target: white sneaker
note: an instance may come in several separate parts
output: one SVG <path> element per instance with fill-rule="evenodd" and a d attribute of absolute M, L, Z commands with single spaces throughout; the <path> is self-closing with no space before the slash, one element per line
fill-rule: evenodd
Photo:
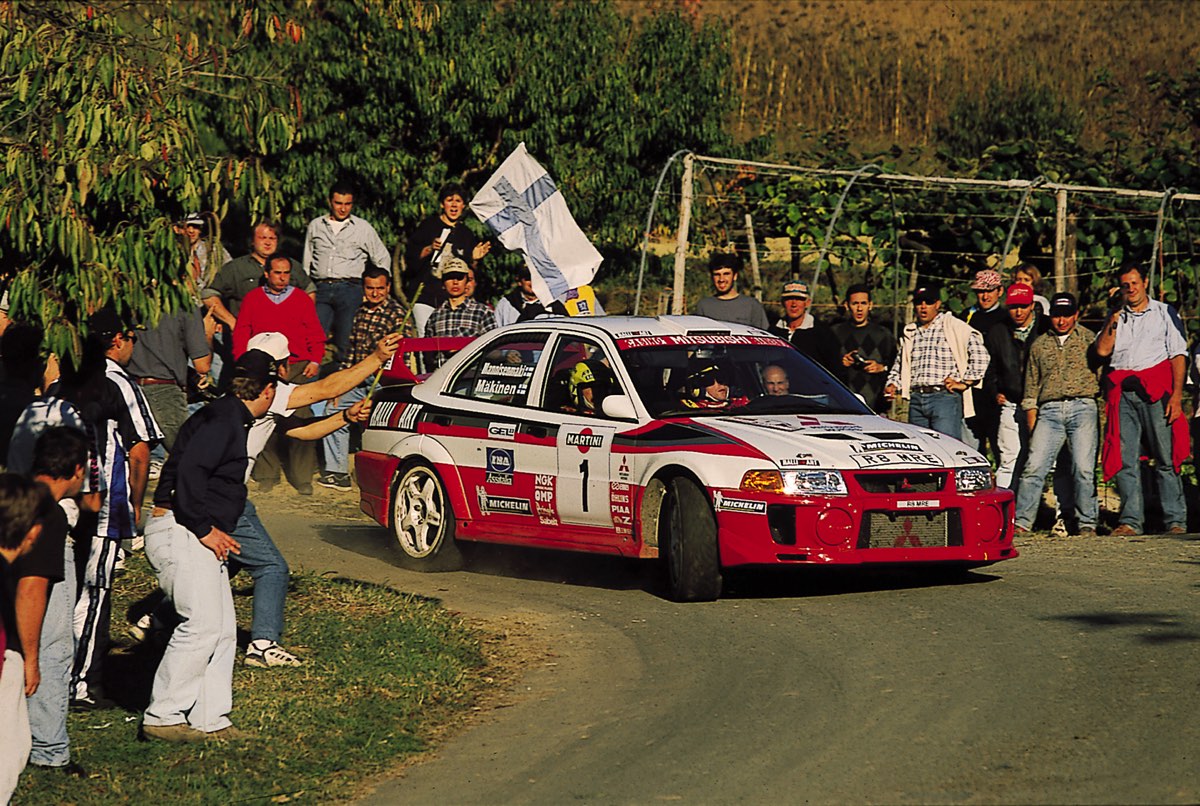
<path fill-rule="evenodd" d="M 244 662 L 246 666 L 265 668 L 283 666 L 297 666 L 302 665 L 302 661 L 294 655 L 280 647 L 276 642 L 266 639 L 259 639 L 251 642 L 246 651 Z"/>
<path fill-rule="evenodd" d="M 1056 521 L 1051 530 L 1051 535 L 1056 538 L 1064 538 L 1069 536 L 1069 532 L 1062 518 L 1056 519 Z"/>

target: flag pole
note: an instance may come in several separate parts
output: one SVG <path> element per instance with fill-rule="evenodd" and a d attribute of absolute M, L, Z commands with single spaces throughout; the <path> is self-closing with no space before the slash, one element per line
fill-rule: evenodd
<path fill-rule="evenodd" d="M 372 382 L 364 398 L 367 401 L 371 400 L 374 392 L 378 385 L 386 364 L 387 363 L 383 363 L 373 377 Z M 415 303 L 410 303 L 398 330 L 394 331 L 403 338 L 404 334 L 414 310 Z M 424 284 L 422 281 L 417 287 L 412 298 L 414 300 L 419 299 L 423 290 Z"/>

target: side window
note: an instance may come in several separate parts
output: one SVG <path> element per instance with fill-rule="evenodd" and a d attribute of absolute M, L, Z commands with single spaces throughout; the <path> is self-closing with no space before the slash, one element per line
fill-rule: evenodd
<path fill-rule="evenodd" d="M 451 383 L 448 393 L 453 396 L 517 406 L 526 405 L 534 372 L 544 350 L 547 336 L 543 334 L 531 334 L 525 333 L 493 342 L 479 355 L 465 365 Z"/>
<path fill-rule="evenodd" d="M 578 338 L 565 338 L 559 341 L 551 363 L 545 392 L 541 408 L 552 411 L 603 417 L 601 406 L 604 398 L 613 394 L 621 394 L 621 389 L 611 368 L 611 361 L 601 346 L 594 341 Z"/>

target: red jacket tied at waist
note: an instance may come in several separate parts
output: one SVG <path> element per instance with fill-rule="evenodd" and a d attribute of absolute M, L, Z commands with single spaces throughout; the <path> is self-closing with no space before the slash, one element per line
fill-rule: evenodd
<path fill-rule="evenodd" d="M 1101 464 L 1104 479 L 1108 481 L 1122 469 L 1120 422 L 1120 405 L 1123 382 L 1130 378 L 1136 378 L 1152 402 L 1160 402 L 1173 392 L 1173 373 L 1170 358 L 1154 366 L 1141 370 L 1115 370 L 1109 373 L 1105 380 L 1108 386 L 1105 392 L 1106 414 L 1107 418 Z M 1190 454 L 1190 444 L 1187 418 L 1181 415 L 1170 426 L 1172 438 L 1171 455 L 1175 472 L 1179 473 L 1183 462 Z"/>

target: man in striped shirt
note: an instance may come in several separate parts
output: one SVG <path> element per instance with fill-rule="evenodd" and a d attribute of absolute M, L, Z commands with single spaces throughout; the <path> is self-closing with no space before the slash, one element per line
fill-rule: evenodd
<path fill-rule="evenodd" d="M 71 682 L 72 705 L 85 709 L 111 706 L 101 691 L 102 665 L 108 647 L 112 579 L 121 550 L 120 541 L 133 538 L 141 524 L 141 510 L 148 477 L 150 450 L 163 436 L 138 386 L 123 368 L 130 361 L 136 336 L 111 308 L 100 309 L 89 320 L 83 355 L 76 369 L 64 366 L 61 397 L 73 403 L 86 422 L 93 426 L 107 492 L 95 517 L 80 520 L 80 527 L 90 523 L 90 541 L 81 541 L 87 548 L 87 559 L 73 620 L 77 647 Z"/>

